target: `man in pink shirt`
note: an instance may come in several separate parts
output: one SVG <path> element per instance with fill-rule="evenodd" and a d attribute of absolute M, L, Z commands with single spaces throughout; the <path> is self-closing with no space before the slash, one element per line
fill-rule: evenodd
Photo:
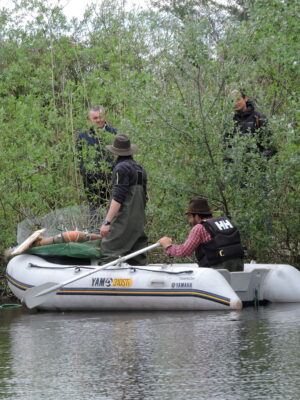
<path fill-rule="evenodd" d="M 204 267 L 225 268 L 231 271 L 243 271 L 243 249 L 241 243 L 239 231 L 227 217 L 213 218 L 212 213 L 206 199 L 200 197 L 196 197 L 190 201 L 187 213 L 189 223 L 193 226 L 186 241 L 180 245 L 176 245 L 172 244 L 172 239 L 168 237 L 162 237 L 159 241 L 164 248 L 166 254 L 175 257 L 182 257 L 191 256 L 194 251 L 199 267 Z"/>

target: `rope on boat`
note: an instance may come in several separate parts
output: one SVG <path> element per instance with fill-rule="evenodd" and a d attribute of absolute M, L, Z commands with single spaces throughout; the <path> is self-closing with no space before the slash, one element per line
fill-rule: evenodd
<path fill-rule="evenodd" d="M 80 266 L 76 265 L 70 266 L 42 266 L 30 263 L 27 265 L 32 268 L 49 269 L 56 269 L 54 270 L 61 269 L 73 269 L 71 268 L 80 269 L 94 269 L 97 267 L 90 266 L 92 267 L 86 266 Z"/>
<path fill-rule="evenodd" d="M 123 267 L 113 268 L 109 268 L 110 271 L 123 270 L 121 271 L 128 270 L 129 270 L 133 272 L 140 271 L 148 272 L 163 273 L 172 275 L 191 274 L 195 271 L 192 270 L 180 271 L 177 272 L 164 270 L 149 269 L 142 267 L 140 267 L 142 268 L 130 266 L 132 267 L 128 267 L 124 268 Z M 90 266 L 92 267 L 84 266 L 64 266 L 56 267 L 58 266 L 53 267 L 49 266 L 40 266 L 35 264 L 29 263 L 28 266 L 33 268 L 48 269 L 52 269 L 56 270 L 61 269 L 75 269 L 76 272 L 78 272 L 82 269 L 94 269 L 97 267 Z"/>
<path fill-rule="evenodd" d="M 129 268 L 125 268 L 135 272 L 136 270 L 145 271 L 159 273 L 164 273 L 174 275 L 187 274 L 191 274 L 195 271 L 191 270 L 183 271 L 173 272 L 175 271 L 157 270 L 143 268 L 131 267 Z"/>

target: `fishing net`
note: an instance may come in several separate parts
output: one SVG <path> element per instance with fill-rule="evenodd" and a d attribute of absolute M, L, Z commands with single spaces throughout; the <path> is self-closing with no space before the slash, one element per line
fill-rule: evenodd
<path fill-rule="evenodd" d="M 78 231 L 88 233 L 99 233 L 99 229 L 104 216 L 105 209 L 96 208 L 92 208 L 88 206 L 70 206 L 57 210 L 53 211 L 42 217 L 35 217 L 27 219 L 18 224 L 17 233 L 17 241 L 19 245 L 26 240 L 32 233 L 39 229 L 46 228 L 46 230 L 43 234 L 44 237 L 52 237 L 58 235 L 63 232 L 72 231 Z M 81 258 L 101 258 L 101 240 L 90 240 L 83 243 L 66 243 L 52 244 L 30 248 L 25 252 L 28 253 L 42 256 L 51 255 Z"/>
<path fill-rule="evenodd" d="M 39 229 L 46 228 L 46 230 L 43 235 L 45 237 L 51 237 L 67 231 L 80 231 L 88 233 L 99 233 L 99 228 L 104 217 L 105 209 L 91 207 L 82 205 L 83 206 L 69 206 L 61 209 L 55 210 L 44 216 L 40 217 L 35 216 L 27 219 L 18 224 L 17 231 L 17 243 L 20 244 L 34 232 Z"/>

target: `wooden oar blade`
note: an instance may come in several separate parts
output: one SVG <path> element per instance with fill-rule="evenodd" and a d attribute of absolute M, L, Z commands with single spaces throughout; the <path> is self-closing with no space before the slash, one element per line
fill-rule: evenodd
<path fill-rule="evenodd" d="M 48 282 L 43 284 L 26 290 L 24 295 L 23 300 L 28 308 L 31 309 L 41 304 L 45 301 L 51 296 L 53 295 L 53 291 L 48 292 L 45 294 L 42 292 L 47 291 L 57 286 L 59 284 L 51 282 Z"/>
<path fill-rule="evenodd" d="M 9 255 L 14 256 L 23 252 L 30 248 L 31 246 L 37 239 L 42 238 L 43 234 L 46 230 L 46 228 L 45 228 L 38 230 L 31 234 L 27 239 L 9 253 L 11 254 Z"/>

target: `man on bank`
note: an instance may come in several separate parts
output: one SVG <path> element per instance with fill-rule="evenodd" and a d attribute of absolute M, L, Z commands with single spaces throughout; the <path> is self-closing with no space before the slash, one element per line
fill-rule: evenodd
<path fill-rule="evenodd" d="M 243 249 L 241 243 L 239 231 L 235 225 L 226 217 L 213 218 L 212 213 L 205 198 L 197 197 L 190 201 L 187 212 L 189 223 L 193 226 L 185 243 L 178 245 L 174 245 L 171 238 L 167 237 L 162 237 L 159 242 L 165 250 L 165 253 L 174 257 L 182 257 L 191 256 L 195 251 L 195 254 L 199 267 L 204 267 L 225 268 L 231 271 L 243 271 Z"/>
<path fill-rule="evenodd" d="M 113 163 L 113 158 L 106 150 L 103 137 L 105 132 L 107 132 L 115 135 L 117 131 L 115 128 L 107 124 L 104 107 L 100 106 L 90 108 L 87 119 L 92 125 L 88 132 L 79 132 L 77 139 L 76 146 L 80 161 L 80 172 L 82 176 L 85 191 L 89 204 L 96 208 L 103 205 L 106 206 L 109 199 L 110 193 L 111 172 Z"/>
<path fill-rule="evenodd" d="M 241 137 L 244 137 L 251 134 L 255 139 L 257 150 L 263 157 L 270 158 L 277 152 L 271 144 L 271 134 L 268 128 L 268 121 L 265 115 L 256 109 L 254 103 L 246 94 L 244 89 L 236 90 L 236 89 L 229 93 L 234 105 L 234 112 L 233 119 L 234 123 L 233 132 L 225 134 L 224 141 L 227 154 L 223 161 L 230 163 L 234 161 L 231 156 L 232 140 L 237 134 Z"/>
<path fill-rule="evenodd" d="M 112 145 L 107 146 L 108 150 L 116 156 L 116 160 L 112 175 L 112 193 L 110 206 L 104 221 L 100 229 L 100 233 L 103 237 L 101 246 L 102 248 L 102 264 L 107 263 L 118 258 L 141 249 L 147 246 L 147 237 L 144 231 L 145 219 L 145 210 L 147 198 L 147 176 L 145 170 L 134 160 L 132 156 L 137 150 L 137 146 L 131 143 L 129 137 L 123 134 L 118 134 Z M 127 261 L 132 265 L 144 265 L 148 262 L 145 254 L 141 254 Z"/>

